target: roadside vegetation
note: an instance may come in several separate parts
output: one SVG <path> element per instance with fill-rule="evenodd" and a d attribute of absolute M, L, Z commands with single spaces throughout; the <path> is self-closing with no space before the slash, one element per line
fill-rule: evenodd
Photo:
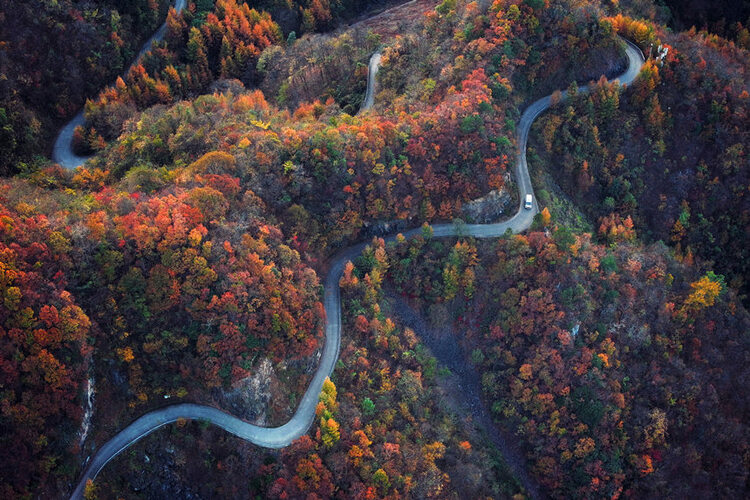
<path fill-rule="evenodd" d="M 386 289 L 459 332 L 462 358 L 482 374 L 482 396 L 499 430 L 517 439 L 529 477 L 552 497 L 741 497 L 747 481 L 747 359 L 748 95 L 748 51 L 741 24 L 731 29 L 732 41 L 708 31 L 669 32 L 666 12 L 649 1 L 547 0 L 445 1 L 407 10 L 413 18 L 335 30 L 373 7 L 373 2 L 322 0 L 290 2 L 195 1 L 179 15 L 162 1 L 134 2 L 124 12 L 105 2 L 59 1 L 0 8 L 0 173 L 18 175 L 0 179 L 0 497 L 64 497 L 93 449 L 144 412 L 180 400 L 221 406 L 261 425 L 279 425 L 290 417 L 316 366 L 325 318 L 320 287 L 332 254 L 353 243 L 372 240 L 371 246 L 347 268 L 342 281 L 344 332 L 339 364 L 324 392 L 310 433 L 282 452 L 259 450 L 197 423 L 182 422 L 127 451 L 93 485 L 103 496 L 180 496 L 179 484 L 204 478 L 189 491 L 203 496 L 332 497 L 509 497 L 526 493 L 499 453 L 471 422 L 447 403 L 453 390 L 423 342 L 390 311 Z M 626 90 L 599 80 L 590 95 L 575 95 L 538 120 L 531 135 L 529 158 L 541 211 L 530 233 L 483 242 L 433 239 L 427 226 L 421 237 L 387 246 L 376 236 L 432 222 L 461 221 L 465 204 L 494 190 L 515 193 L 516 124 L 525 105 L 561 87 L 620 73 L 626 64 L 617 34 L 633 39 L 649 58 L 639 79 Z M 71 173 L 43 159 L 56 127 L 85 102 L 85 125 L 76 131 L 77 151 L 95 156 Z M 359 114 L 370 54 L 379 47 L 383 55 L 374 110 Z M 84 386 L 90 374 L 98 382 L 91 436 L 79 447 Z M 120 79 L 139 43 L 167 18 L 167 37 Z M 58 58 L 48 47 L 72 47 Z"/>

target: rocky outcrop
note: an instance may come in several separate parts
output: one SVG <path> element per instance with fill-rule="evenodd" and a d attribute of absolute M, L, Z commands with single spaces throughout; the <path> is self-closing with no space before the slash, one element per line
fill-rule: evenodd
<path fill-rule="evenodd" d="M 489 223 L 497 221 L 510 210 L 512 211 L 513 207 L 511 207 L 512 197 L 505 188 L 500 190 L 493 190 L 483 197 L 471 201 L 462 206 L 463 214 L 466 220 L 476 223 Z"/>
<path fill-rule="evenodd" d="M 253 375 L 240 380 L 234 384 L 230 391 L 221 391 L 216 397 L 220 400 L 220 406 L 227 409 L 240 418 L 246 421 L 259 426 L 268 426 L 268 410 L 271 404 L 272 394 L 271 388 L 276 376 L 272 363 L 267 357 L 258 363 L 257 369 Z"/>

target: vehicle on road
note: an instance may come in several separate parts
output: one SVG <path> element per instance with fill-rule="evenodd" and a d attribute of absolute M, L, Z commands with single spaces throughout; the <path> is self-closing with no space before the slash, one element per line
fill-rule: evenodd
<path fill-rule="evenodd" d="M 531 209 L 533 204 L 532 196 L 531 194 L 527 194 L 525 198 L 524 208 L 527 209 Z"/>

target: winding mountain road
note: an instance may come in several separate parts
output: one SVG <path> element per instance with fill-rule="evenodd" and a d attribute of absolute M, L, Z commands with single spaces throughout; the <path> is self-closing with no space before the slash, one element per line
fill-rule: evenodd
<path fill-rule="evenodd" d="M 324 345 L 318 368 L 293 417 L 283 426 L 272 428 L 259 427 L 213 407 L 195 404 L 177 404 L 144 414 L 117 434 L 97 451 L 86 468 L 71 498 L 76 499 L 82 498 L 87 479 L 94 479 L 101 469 L 115 456 L 140 439 L 163 426 L 181 419 L 190 419 L 207 421 L 242 439 L 266 448 L 283 448 L 307 432 L 313 421 L 318 398 L 325 378 L 331 375 L 339 354 L 341 335 L 341 307 L 339 283 L 346 262 L 358 256 L 365 247 L 365 242 L 343 250 L 333 258 L 331 267 L 326 277 L 324 304 L 327 318 Z M 528 193 L 534 196 L 526 160 L 526 148 L 529 132 L 534 119 L 551 105 L 551 95 L 532 103 L 524 112 L 519 123 L 518 154 L 515 171 L 520 193 L 520 205 L 515 216 L 504 222 L 493 224 L 471 224 L 458 227 L 453 224 L 439 224 L 432 226 L 435 237 L 470 236 L 478 238 L 491 238 L 501 236 L 509 229 L 516 233 L 521 232 L 529 228 L 538 209 L 535 200 L 532 209 L 523 209 L 523 201 Z M 635 45 L 625 41 L 629 66 L 626 72 L 617 78 L 621 85 L 628 85 L 635 80 L 644 62 L 643 54 Z M 370 64 L 371 75 L 368 79 L 367 97 L 363 110 L 370 109 L 374 100 L 375 74 L 380 63 L 380 53 L 375 53 Z M 408 238 L 421 234 L 421 228 L 416 228 L 402 234 Z M 588 86 L 579 87 L 579 93 L 588 92 Z M 391 241 L 395 240 L 396 234 L 384 239 Z M 563 99 L 568 92 L 562 92 Z"/>
<path fill-rule="evenodd" d="M 53 161 L 67 169 L 74 169 L 83 164 L 89 158 L 82 156 L 76 155 L 73 150 L 72 143 L 73 135 L 76 127 L 81 126 L 85 123 L 84 113 L 83 109 L 60 130 L 53 147 L 52 156 Z M 164 38 L 167 27 L 166 22 L 145 42 L 132 64 L 136 64 L 141 58 L 151 47 L 154 42 L 160 41 Z M 176 0 L 174 7 L 177 12 L 183 11 L 187 4 L 187 0 Z"/>

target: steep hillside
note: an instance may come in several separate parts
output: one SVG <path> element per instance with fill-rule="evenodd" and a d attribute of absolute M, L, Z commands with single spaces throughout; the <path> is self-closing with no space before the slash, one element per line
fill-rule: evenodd
<path fill-rule="evenodd" d="M 552 237 L 538 231 L 484 243 L 461 239 L 455 243 L 428 237 L 394 245 L 382 265 L 398 291 L 418 305 L 437 328 L 451 320 L 464 356 L 480 371 L 483 393 L 499 426 L 515 434 L 524 445 L 531 469 L 546 492 L 554 498 L 610 497 L 649 498 L 681 498 L 685 496 L 740 498 L 746 491 L 747 471 L 743 464 L 748 448 L 748 403 L 742 388 L 749 375 L 746 361 L 750 351 L 750 316 L 720 277 L 710 272 L 700 276 L 695 268 L 675 261 L 664 245 L 643 246 L 634 242 L 634 232 L 623 230 L 605 246 L 591 242 L 591 235 L 572 236 L 564 227 L 550 227 Z"/>
<path fill-rule="evenodd" d="M 631 90 L 620 97 L 612 86 L 600 85 L 596 93 L 564 103 L 538 123 L 537 150 L 540 155 L 539 166 L 547 166 L 570 196 L 596 221 L 614 213 L 623 218 L 630 216 L 647 240 L 660 240 L 675 247 L 678 254 L 689 261 L 697 257 L 708 266 L 726 275 L 728 281 L 745 295 L 750 290 L 747 278 L 750 273 L 747 239 L 750 234 L 750 161 L 747 149 L 750 139 L 748 127 L 750 90 L 746 76 L 750 70 L 750 53 L 714 35 L 693 32 L 674 35 L 644 25 L 645 38 L 664 45 L 663 55 L 649 64 Z M 632 22 L 618 17 L 612 21 L 625 31 Z"/>
<path fill-rule="evenodd" d="M 731 29 L 732 41 L 706 31 L 674 32 L 664 26 L 668 11 L 651 1 L 523 0 L 413 2 L 374 20 L 358 22 L 386 4 L 352 0 L 261 1 L 197 0 L 179 14 L 164 1 L 108 2 L 57 1 L 0 5 L 0 171 L 20 175 L 0 181 L 0 492 L 3 497 L 66 497 L 79 482 L 87 497 L 358 498 L 666 498 L 747 496 L 749 326 L 747 304 L 750 221 L 748 141 L 748 52 L 742 25 Z M 56 125 L 84 104 L 85 123 L 73 134 L 76 152 L 93 157 L 72 172 L 43 159 Z M 178 413 L 184 408 L 214 411 L 211 422 L 251 441 L 237 426 L 265 435 L 291 419 L 296 427 L 262 449 L 208 427 L 206 412 Z M 140 42 L 166 18 L 165 37 L 122 77 Z M 380 56 L 373 107 L 362 110 L 370 55 Z M 86 486 L 102 464 L 96 451 L 130 446 Z M 643 69 L 627 88 L 605 81 L 628 68 Z M 534 190 L 519 149 L 533 122 L 527 156 Z M 533 193 L 530 210 L 522 207 L 524 193 Z M 135 442 L 168 421 L 176 424 Z"/>

